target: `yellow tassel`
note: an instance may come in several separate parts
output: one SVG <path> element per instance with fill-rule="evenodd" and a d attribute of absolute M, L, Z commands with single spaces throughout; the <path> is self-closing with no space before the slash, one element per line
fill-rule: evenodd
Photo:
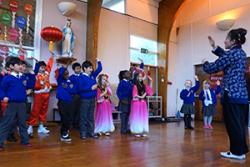
<path fill-rule="evenodd" d="M 54 51 L 54 45 L 53 41 L 50 41 L 49 44 L 49 51 L 52 52 Z"/>

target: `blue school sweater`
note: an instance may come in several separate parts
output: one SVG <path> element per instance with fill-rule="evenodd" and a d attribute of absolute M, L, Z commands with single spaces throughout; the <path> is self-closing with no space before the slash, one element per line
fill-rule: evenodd
<path fill-rule="evenodd" d="M 4 93 L 1 87 L 0 88 L 0 100 L 3 100 L 4 96 Z M 0 75 L 0 86 L 2 82 L 2 81 L 4 77 L 1 73 Z"/>
<path fill-rule="evenodd" d="M 102 66 L 101 62 L 98 62 L 98 66 L 96 70 L 97 71 L 95 71 L 89 76 L 83 73 L 79 78 L 79 87 L 78 89 L 81 99 L 88 99 L 95 98 L 97 94 L 97 90 L 92 90 L 92 86 L 96 84 L 97 83 L 96 80 L 97 77 L 102 70 Z"/>
<path fill-rule="evenodd" d="M 216 60 L 217 61 L 211 63 L 207 62 L 203 64 L 203 70 L 209 74 L 216 73 L 220 71 L 224 72 L 223 78 L 222 93 L 221 91 L 222 97 L 222 104 L 224 100 L 223 97 L 225 89 L 228 93 L 229 101 L 230 103 L 247 104 L 248 104 L 248 96 L 246 80 L 245 75 L 245 71 L 246 67 L 247 59 L 246 53 L 242 50 L 241 46 L 236 46 L 227 51 L 224 51 L 222 48 L 218 47 L 213 53 L 220 57 Z"/>
<path fill-rule="evenodd" d="M 196 81 L 196 85 L 188 90 L 187 89 L 183 89 L 180 94 L 180 98 L 182 99 L 184 104 L 193 104 L 195 100 L 195 96 L 194 98 L 195 92 L 197 92 L 200 86 L 200 82 L 198 81 Z"/>
<path fill-rule="evenodd" d="M 26 102 L 26 90 L 25 86 L 24 86 L 21 78 L 18 78 L 12 75 L 6 75 L 3 79 L 1 84 L 1 88 L 4 94 L 4 97 L 8 97 L 9 98 L 9 102 L 23 103 Z"/>
<path fill-rule="evenodd" d="M 75 86 L 71 81 L 70 79 L 67 80 L 63 78 L 64 73 L 66 69 L 67 68 L 61 67 L 59 70 L 59 74 L 57 80 L 58 85 L 57 89 L 56 96 L 58 99 L 59 100 L 61 100 L 65 102 L 72 102 L 73 98 L 72 97 L 75 91 L 76 92 L 77 92 L 77 88 Z"/>
<path fill-rule="evenodd" d="M 216 95 L 218 95 L 221 91 L 221 87 L 219 86 L 218 85 L 216 89 L 209 89 L 206 91 L 210 91 L 211 96 L 213 105 L 216 105 L 217 104 L 217 100 Z M 202 90 L 199 95 L 199 98 L 202 102 L 203 107 L 205 106 L 205 102 L 204 104 L 206 97 L 205 99 L 204 93 L 205 95 L 204 90 Z"/>
<path fill-rule="evenodd" d="M 79 93 L 78 92 L 77 90 L 79 89 L 79 78 L 82 74 L 81 72 L 79 75 L 73 74 L 69 77 L 70 80 L 74 85 L 77 89 L 76 90 L 74 93 L 75 95 Z"/>
<path fill-rule="evenodd" d="M 116 93 L 119 99 L 120 100 L 124 100 L 131 99 L 132 97 L 132 90 L 133 86 L 131 82 L 129 82 L 131 81 L 121 80 L 118 86 Z"/>
<path fill-rule="evenodd" d="M 35 74 L 28 73 L 24 73 L 21 77 L 21 79 L 23 83 L 26 88 L 26 90 L 30 89 L 34 89 L 35 84 L 36 80 L 36 78 Z"/>

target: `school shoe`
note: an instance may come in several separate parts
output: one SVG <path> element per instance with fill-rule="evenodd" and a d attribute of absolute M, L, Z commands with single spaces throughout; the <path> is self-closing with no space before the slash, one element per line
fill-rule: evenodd
<path fill-rule="evenodd" d="M 99 137 L 99 135 L 97 134 L 92 134 L 88 136 L 91 138 L 98 139 Z"/>
<path fill-rule="evenodd" d="M 87 136 L 85 135 L 83 135 L 81 136 L 80 137 L 81 140 L 86 140 L 87 138 Z"/>
<path fill-rule="evenodd" d="M 140 138 L 142 136 L 140 134 L 136 134 L 135 136 L 136 138 Z"/>
<path fill-rule="evenodd" d="M 149 135 L 145 134 L 140 135 L 143 137 L 147 137 Z"/>
<path fill-rule="evenodd" d="M 111 135 L 108 131 L 107 133 L 106 131 L 105 136 L 110 136 Z"/>
<path fill-rule="evenodd" d="M 232 154 L 231 152 L 221 152 L 220 155 L 225 158 L 235 159 L 239 160 L 243 160 L 246 159 L 246 158 L 245 154 L 239 155 Z"/>
<path fill-rule="evenodd" d="M 9 135 L 8 136 L 7 141 L 12 142 L 17 142 L 17 140 L 14 134 L 13 133 Z"/>
<path fill-rule="evenodd" d="M 28 129 L 27 130 L 28 135 L 31 136 L 33 135 L 33 126 L 29 125 Z"/>
<path fill-rule="evenodd" d="M 42 124 L 40 124 L 38 129 L 38 133 L 43 134 L 49 134 L 50 131 L 45 128 Z"/>
<path fill-rule="evenodd" d="M 69 135 L 70 134 L 65 134 L 67 135 L 61 135 L 61 138 L 60 138 L 62 142 L 71 142 L 72 140 Z"/>

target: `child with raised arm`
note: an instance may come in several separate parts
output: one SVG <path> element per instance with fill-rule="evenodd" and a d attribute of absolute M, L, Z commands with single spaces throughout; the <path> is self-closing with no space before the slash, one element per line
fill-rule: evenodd
<path fill-rule="evenodd" d="M 184 114 L 184 117 L 185 129 L 189 129 L 193 130 L 191 123 L 192 118 L 191 115 L 195 113 L 194 103 L 195 99 L 195 94 L 198 90 L 200 86 L 200 83 L 197 76 L 195 76 L 196 83 L 195 86 L 192 86 L 192 81 L 190 80 L 186 80 L 184 85 L 185 87 L 186 88 L 182 90 L 180 94 L 180 98 L 183 100 L 183 104 L 180 112 Z"/>

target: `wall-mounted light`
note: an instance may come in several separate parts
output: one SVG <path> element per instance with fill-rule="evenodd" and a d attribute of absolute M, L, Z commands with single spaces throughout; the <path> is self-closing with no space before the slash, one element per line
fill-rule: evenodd
<path fill-rule="evenodd" d="M 235 19 L 223 19 L 225 20 L 221 20 L 217 22 L 216 23 L 217 28 L 223 31 L 226 31 L 230 29 L 234 25 L 235 21 Z"/>
<path fill-rule="evenodd" d="M 71 2 L 61 2 L 58 4 L 58 8 L 61 14 L 65 16 L 68 16 L 72 14 L 76 9 L 76 4 Z"/>

